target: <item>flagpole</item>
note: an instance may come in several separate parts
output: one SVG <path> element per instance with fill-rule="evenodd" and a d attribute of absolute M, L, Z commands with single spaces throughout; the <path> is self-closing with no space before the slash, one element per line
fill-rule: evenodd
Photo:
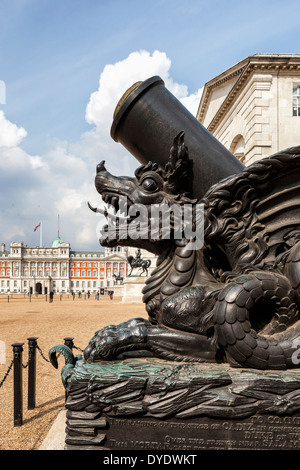
<path fill-rule="evenodd" d="M 42 247 L 42 222 L 40 222 L 40 247 Z"/>

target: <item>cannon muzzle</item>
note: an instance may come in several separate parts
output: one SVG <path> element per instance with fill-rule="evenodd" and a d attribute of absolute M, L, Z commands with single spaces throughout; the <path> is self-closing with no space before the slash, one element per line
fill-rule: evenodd
<path fill-rule="evenodd" d="M 141 164 L 146 164 L 150 161 L 163 165 L 168 162 L 171 148 L 174 138 L 181 130 L 185 132 L 185 142 L 189 152 L 189 157 L 193 162 L 193 196 L 200 199 L 212 185 L 225 178 L 241 172 L 246 167 L 216 139 L 166 88 L 163 80 L 157 75 L 142 82 L 138 82 L 128 89 L 117 104 L 111 129 L 111 136 L 116 142 L 120 142 Z"/>

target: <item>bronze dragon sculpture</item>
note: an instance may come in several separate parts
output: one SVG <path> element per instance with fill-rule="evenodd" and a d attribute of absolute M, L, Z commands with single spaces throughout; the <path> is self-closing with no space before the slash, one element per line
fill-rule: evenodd
<path fill-rule="evenodd" d="M 295 361 L 295 346 L 300 335 L 300 147 L 292 148 L 255 163 L 236 175 L 225 179 L 211 187 L 199 202 L 190 193 L 192 173 L 192 166 L 182 131 L 176 137 L 171 148 L 169 162 L 163 166 L 151 162 L 138 168 L 134 178 L 113 176 L 107 171 L 103 162 L 98 166 L 95 181 L 96 188 L 104 200 L 119 210 L 119 196 L 126 197 L 129 206 L 141 203 L 149 212 L 149 225 L 151 219 L 150 208 L 154 204 L 180 205 L 202 203 L 204 208 L 204 243 L 200 249 L 192 249 L 188 239 L 174 237 L 176 218 L 172 219 L 171 239 L 165 239 L 161 232 L 159 237 L 149 237 L 149 226 L 143 228 L 145 233 L 135 239 L 130 239 L 117 221 L 110 236 L 111 221 L 100 242 L 103 246 L 130 245 L 147 249 L 157 255 L 157 266 L 145 283 L 143 299 L 149 317 L 132 319 L 119 325 L 110 325 L 96 332 L 84 352 L 85 361 L 111 360 L 126 351 L 139 350 L 151 352 L 154 356 L 179 361 L 228 362 L 231 366 L 261 369 L 284 369 L 297 366 L 300 360 Z M 126 222 L 135 221 L 132 215 Z"/>

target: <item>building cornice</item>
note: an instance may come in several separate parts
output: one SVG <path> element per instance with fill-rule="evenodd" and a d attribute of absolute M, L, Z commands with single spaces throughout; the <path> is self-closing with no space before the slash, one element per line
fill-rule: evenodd
<path fill-rule="evenodd" d="M 104 259 L 104 260 L 109 261 L 127 261 L 127 260 L 126 256 L 118 254 L 110 254 L 112 255 L 107 255 Z"/>
<path fill-rule="evenodd" d="M 238 77 L 235 83 L 213 118 L 207 126 L 208 131 L 213 133 L 218 125 L 235 101 L 240 92 L 245 86 L 251 74 L 255 72 L 259 72 L 263 73 L 267 72 L 271 73 L 283 71 L 295 71 L 300 72 L 300 54 L 256 54 L 248 58 L 232 67 L 220 75 L 205 84 L 204 89 L 197 113 L 197 119 L 201 122 L 203 122 L 213 90 L 235 77 Z"/>

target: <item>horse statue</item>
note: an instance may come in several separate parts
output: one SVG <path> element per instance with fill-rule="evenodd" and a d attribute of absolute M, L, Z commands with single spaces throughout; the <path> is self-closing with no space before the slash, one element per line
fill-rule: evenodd
<path fill-rule="evenodd" d="M 141 276 L 145 273 L 146 276 L 148 276 L 148 268 L 149 268 L 151 264 L 151 260 L 147 259 L 147 260 L 142 259 L 140 250 L 138 248 L 135 259 L 132 255 L 131 255 L 127 257 L 127 260 L 130 266 L 130 271 L 128 275 L 129 277 L 132 273 L 133 269 L 138 269 L 138 268 L 142 269 L 140 274 Z"/>

